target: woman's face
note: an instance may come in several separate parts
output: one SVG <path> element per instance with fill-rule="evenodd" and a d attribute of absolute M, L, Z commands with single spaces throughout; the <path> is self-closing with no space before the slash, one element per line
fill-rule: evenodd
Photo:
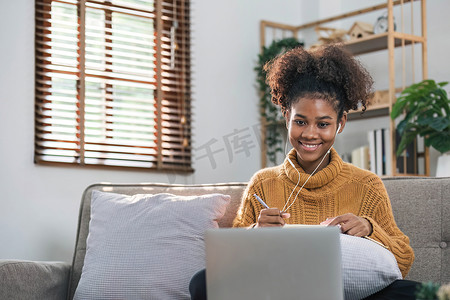
<path fill-rule="evenodd" d="M 332 146 L 334 142 L 338 126 L 337 113 L 332 105 L 326 100 L 311 98 L 300 98 L 297 102 L 292 105 L 291 109 L 287 111 L 286 118 L 289 135 L 289 141 L 295 149 L 297 153 L 297 159 L 299 163 L 307 173 L 311 173 L 318 165 L 326 153 Z M 321 170 L 329 163 L 329 159 L 325 159 L 317 171 Z M 341 124 L 340 133 L 344 127 L 346 120 L 345 113 L 340 122 Z"/>

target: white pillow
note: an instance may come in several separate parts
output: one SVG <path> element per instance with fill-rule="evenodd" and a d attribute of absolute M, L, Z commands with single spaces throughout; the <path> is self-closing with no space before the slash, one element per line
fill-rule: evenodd
<path fill-rule="evenodd" d="M 390 251 L 374 242 L 367 239 L 344 234 L 340 234 L 342 262 L 342 271 L 345 300 L 362 299 L 379 291 L 386 287 L 396 280 L 403 279 L 394 255 Z"/>
<path fill-rule="evenodd" d="M 188 287 L 190 279 L 196 272 L 205 267 L 204 232 L 207 228 L 218 228 L 217 220 L 223 216 L 231 196 L 216 194 L 197 196 L 177 196 L 169 194 L 141 195 L 130 196 L 104 192 L 92 191 L 91 217 L 87 242 L 87 250 L 80 280 L 73 299 L 190 299 Z"/>

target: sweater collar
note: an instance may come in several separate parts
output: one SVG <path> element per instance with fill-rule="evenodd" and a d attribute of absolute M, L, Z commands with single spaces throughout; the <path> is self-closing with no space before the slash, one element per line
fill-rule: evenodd
<path fill-rule="evenodd" d="M 343 162 L 334 148 L 332 148 L 330 152 L 331 157 L 331 161 L 326 167 L 319 171 L 314 174 L 308 181 L 305 186 L 305 188 L 318 188 L 323 186 L 331 182 L 341 171 L 343 166 Z M 297 160 L 297 155 L 295 149 L 292 149 L 287 155 L 300 173 L 300 181 L 299 185 L 303 185 L 309 176 L 302 168 L 299 164 Z M 285 174 L 295 185 L 298 181 L 298 173 L 292 166 L 286 158 L 283 164 Z"/>

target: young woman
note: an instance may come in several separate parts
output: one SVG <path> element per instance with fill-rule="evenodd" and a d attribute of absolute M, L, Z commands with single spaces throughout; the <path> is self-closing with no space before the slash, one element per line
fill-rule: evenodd
<path fill-rule="evenodd" d="M 340 47 L 333 45 L 311 50 L 296 48 L 278 57 L 266 66 L 267 81 L 271 89 L 273 103 L 279 106 L 286 120 L 289 141 L 293 147 L 282 164 L 278 166 L 261 170 L 252 177 L 244 194 L 241 206 L 232 226 L 239 227 L 262 227 L 283 226 L 287 224 L 328 224 L 328 226 L 340 226 L 342 233 L 355 236 L 367 236 L 386 246 L 394 254 L 403 277 L 407 274 L 414 259 L 414 254 L 408 239 L 396 225 L 387 193 L 381 180 L 377 175 L 344 162 L 332 147 L 337 135 L 345 128 L 348 110 L 357 110 L 360 104 L 365 108 L 372 89 L 373 80 L 369 74 L 353 56 Z M 404 280 L 400 280 L 375 295 L 370 299 L 414 299 L 415 287 L 417 283 Z M 270 208 L 265 208 L 254 195 L 259 196 Z"/>

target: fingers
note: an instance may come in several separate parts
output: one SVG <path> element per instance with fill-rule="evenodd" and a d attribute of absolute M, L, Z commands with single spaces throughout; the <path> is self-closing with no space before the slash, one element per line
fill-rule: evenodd
<path fill-rule="evenodd" d="M 256 227 L 280 227 L 285 225 L 285 219 L 289 218 L 291 214 L 287 213 L 281 213 L 279 209 L 275 208 L 267 208 L 269 209 L 265 209 L 261 210 Z"/>
<path fill-rule="evenodd" d="M 326 225 L 327 221 L 328 222 L 328 226 L 342 226 L 343 223 L 348 222 L 348 218 L 345 217 L 345 215 L 340 215 L 342 216 L 338 216 L 330 220 L 324 221 Z"/>
<path fill-rule="evenodd" d="M 326 226 L 330 224 L 334 219 L 335 218 L 327 218 L 326 220 L 320 223 L 320 225 L 322 225 Z"/>
<path fill-rule="evenodd" d="M 358 224 L 355 226 L 343 232 L 346 234 L 354 236 L 361 237 L 367 235 L 365 226 L 361 225 L 362 224 Z"/>
<path fill-rule="evenodd" d="M 282 218 L 285 219 L 291 218 L 290 217 L 290 213 L 282 212 L 281 215 Z"/>
<path fill-rule="evenodd" d="M 341 232 L 349 235 L 356 236 L 360 237 L 368 235 L 372 232 L 372 227 L 370 223 L 364 218 L 355 215 L 351 213 L 346 214 L 342 215 L 335 218 L 330 222 L 329 222 L 328 226 L 341 226 Z"/>

